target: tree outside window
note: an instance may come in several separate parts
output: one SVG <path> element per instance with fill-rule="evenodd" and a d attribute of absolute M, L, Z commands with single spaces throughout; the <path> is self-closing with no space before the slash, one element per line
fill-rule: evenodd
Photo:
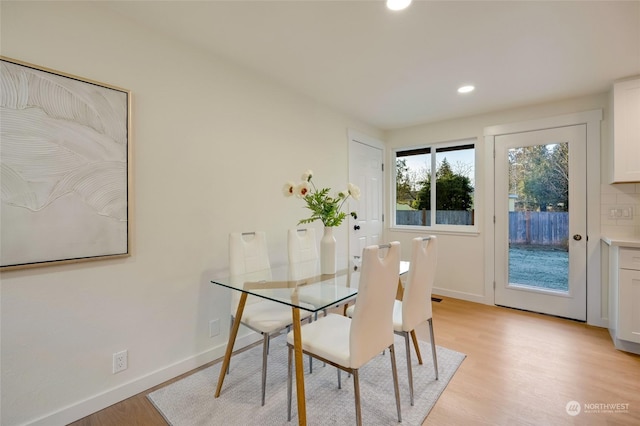
<path fill-rule="evenodd" d="M 396 152 L 396 225 L 422 226 L 441 225 L 461 225 L 466 226 L 474 224 L 474 211 L 473 207 L 474 197 L 475 165 L 474 161 L 475 149 L 473 144 L 442 147 L 428 147 Z M 431 209 L 432 202 L 435 202 L 436 210 Z M 430 172 L 435 165 L 435 173 Z M 435 185 L 431 184 L 435 179 Z"/>
<path fill-rule="evenodd" d="M 510 193 L 516 200 L 514 210 L 519 211 L 537 211 L 544 212 L 548 211 L 567 212 L 569 207 L 568 174 L 568 161 L 569 155 L 567 143 L 556 143 L 558 144 L 540 145 L 510 149 L 508 153 L 510 181 Z"/>

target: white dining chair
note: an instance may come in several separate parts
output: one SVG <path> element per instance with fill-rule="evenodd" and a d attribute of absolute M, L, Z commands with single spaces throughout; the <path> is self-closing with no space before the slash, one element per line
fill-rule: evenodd
<path fill-rule="evenodd" d="M 319 259 L 318 246 L 315 229 L 311 228 L 292 228 L 288 230 L 288 258 L 290 263 L 294 264 L 302 262 L 307 262 Z M 310 298 L 305 299 L 305 296 L 301 296 L 301 301 L 305 301 L 315 306 L 322 301 Z M 348 304 L 356 298 L 354 297 L 345 300 L 341 303 L 334 306 L 336 308 L 344 305 L 345 309 Z M 323 312 L 326 317 L 327 310 L 325 308 Z M 318 319 L 318 313 L 315 313 L 315 319 Z"/>
<path fill-rule="evenodd" d="M 393 325 L 392 319 L 394 302 L 398 280 L 400 256 L 400 242 L 393 242 L 387 245 L 369 246 L 364 249 L 358 289 L 358 301 L 352 318 L 332 313 L 313 322 L 301 326 L 301 342 L 303 352 L 351 374 L 354 382 L 356 421 L 358 425 L 362 425 L 359 379 L 359 369 L 389 347 L 397 411 L 398 421 L 401 422 L 401 411 L 397 372 L 395 360 Z M 288 358 L 288 419 L 291 420 L 292 378 L 292 363 L 294 339 L 293 332 L 289 332 L 287 338 L 289 351 Z"/>
<path fill-rule="evenodd" d="M 297 263 L 319 259 L 318 250 L 315 228 L 293 228 L 288 230 L 288 242 L 287 246 L 289 263 Z"/>
<path fill-rule="evenodd" d="M 299 268 L 311 269 L 314 265 L 310 262 L 319 259 L 315 228 L 292 228 L 288 230 L 287 241 L 288 259 L 290 264 L 297 266 Z M 308 301 L 303 297 L 299 299 L 302 302 L 309 302 L 313 305 L 318 304 L 317 300 Z M 309 370 L 313 373 L 313 362 L 311 357 L 309 357 Z M 314 316 L 317 321 L 318 315 L 317 311 Z M 307 263 L 304 265 L 298 265 L 301 263 Z M 303 272 L 302 276 L 306 276 Z M 297 274 L 291 274 L 294 276 Z M 297 272 L 300 273 L 299 269 Z"/>
<path fill-rule="evenodd" d="M 297 268 L 297 275 L 300 275 L 302 269 L 303 277 L 305 272 L 309 275 L 317 273 L 313 262 L 319 259 L 315 229 L 311 228 L 292 228 L 288 230 L 287 243 L 288 259 L 293 268 Z M 322 301 L 319 299 L 306 299 L 302 296 L 301 301 L 305 301 L 316 305 Z M 315 316 L 316 320 L 318 315 L 316 312 Z"/>
<path fill-rule="evenodd" d="M 423 364 L 415 330 L 418 325 L 427 321 L 429 326 L 434 369 L 436 381 L 439 377 L 438 371 L 436 350 L 432 319 L 432 305 L 431 296 L 437 264 L 437 236 L 428 236 L 426 237 L 417 237 L 412 240 L 412 248 L 410 265 L 403 291 L 402 301 L 396 300 L 394 303 L 393 318 L 394 332 L 405 338 L 406 355 L 411 405 L 414 406 L 413 382 L 409 336 L 411 336 L 419 364 Z M 346 316 L 353 316 L 355 305 L 348 307 Z"/>
<path fill-rule="evenodd" d="M 439 380 L 435 340 L 432 317 L 432 303 L 431 296 L 437 265 L 437 236 L 433 236 L 417 237 L 412 240 L 412 247 L 409 272 L 404 287 L 402 301 L 396 300 L 394 304 L 393 317 L 394 332 L 404 337 L 405 341 L 406 355 L 411 405 L 414 406 L 414 395 L 409 336 L 412 338 L 419 364 L 423 364 L 415 332 L 416 327 L 424 322 L 428 322 L 430 333 L 432 354 L 436 380 Z"/>
<path fill-rule="evenodd" d="M 267 364 L 267 358 L 271 336 L 279 333 L 292 325 L 292 308 L 286 305 L 252 296 L 248 296 L 241 318 L 241 323 L 250 329 L 261 334 L 263 338 L 262 385 L 261 405 L 265 405 Z M 263 270 L 269 270 L 270 264 L 265 231 L 244 232 L 234 232 L 229 235 L 229 249 L 230 275 L 241 275 Z M 231 323 L 232 325 L 239 301 L 240 292 L 232 292 Z M 310 318 L 311 312 L 300 309 L 301 320 Z"/>

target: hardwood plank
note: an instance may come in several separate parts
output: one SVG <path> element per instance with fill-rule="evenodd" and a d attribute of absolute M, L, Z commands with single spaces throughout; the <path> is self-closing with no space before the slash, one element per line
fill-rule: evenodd
<path fill-rule="evenodd" d="M 613 346 L 607 330 L 568 320 L 505 308 L 476 304 L 443 297 L 443 302 L 434 304 L 434 324 L 436 344 L 465 353 L 467 357 L 428 417 L 424 425 L 455 424 L 527 425 L 588 424 L 640 425 L 640 357 L 616 350 Z M 582 413 L 575 417 L 568 416 L 565 405 L 571 400 L 592 404 L 621 403 L 629 404 L 629 413 Z M 421 340 L 429 340 L 428 326 L 424 325 L 417 331 Z"/>
<path fill-rule="evenodd" d="M 443 297 L 441 302 L 433 305 L 436 344 L 465 353 L 467 357 L 441 396 L 423 425 L 555 425 L 570 424 L 593 425 L 640 425 L 640 356 L 619 351 L 614 348 L 607 330 L 568 320 L 548 316 Z M 148 393 L 180 378 L 176 378 L 71 424 L 81 426 L 164 425 L 165 421 L 146 398 Z M 629 404 L 628 413 L 581 413 L 573 418 L 566 413 L 566 403 L 574 400 L 582 404 L 603 404 L 612 403 Z M 420 340 L 429 341 L 429 330 L 426 324 L 419 327 L 417 334 Z M 420 369 L 433 369 L 429 356 L 423 365 L 414 367 L 414 374 L 420 374 Z"/>

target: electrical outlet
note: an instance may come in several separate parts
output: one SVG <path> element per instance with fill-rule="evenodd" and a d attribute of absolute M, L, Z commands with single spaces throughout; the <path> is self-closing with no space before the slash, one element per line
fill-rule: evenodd
<path fill-rule="evenodd" d="M 209 337 L 214 337 L 220 334 L 220 326 L 219 319 L 214 319 L 209 322 Z"/>
<path fill-rule="evenodd" d="M 113 354 L 113 374 L 120 372 L 128 368 L 128 354 L 127 349 Z"/>
<path fill-rule="evenodd" d="M 629 206 L 619 205 L 621 206 L 615 206 L 609 210 L 609 218 L 619 220 L 617 219 L 628 220 L 633 219 L 633 207 Z"/>

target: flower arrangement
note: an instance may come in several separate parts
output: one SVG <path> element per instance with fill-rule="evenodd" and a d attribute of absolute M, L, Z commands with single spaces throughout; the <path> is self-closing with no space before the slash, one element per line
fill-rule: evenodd
<path fill-rule="evenodd" d="M 340 191 L 335 197 L 329 196 L 330 188 L 317 189 L 312 180 L 313 174 L 312 170 L 307 170 L 302 177 L 302 181 L 296 185 L 292 182 L 288 182 L 284 185 L 283 190 L 284 195 L 288 197 L 296 196 L 305 200 L 306 206 L 312 213 L 311 217 L 299 220 L 298 225 L 310 223 L 316 220 L 321 220 L 325 227 L 335 227 L 340 225 L 347 215 L 342 209 L 343 205 L 350 196 L 357 201 L 360 196 L 360 190 L 356 185 L 349 183 L 346 190 Z M 354 219 L 358 219 L 355 211 L 349 213 Z"/>

